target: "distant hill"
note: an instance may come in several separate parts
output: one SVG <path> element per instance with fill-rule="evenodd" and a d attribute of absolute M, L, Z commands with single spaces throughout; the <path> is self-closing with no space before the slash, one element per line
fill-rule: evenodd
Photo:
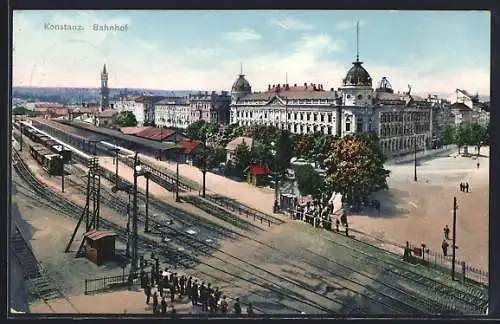
<path fill-rule="evenodd" d="M 13 97 L 29 101 L 43 101 L 56 102 L 66 104 L 77 104 L 83 102 L 98 102 L 100 99 L 100 88 L 71 88 L 49 87 L 13 87 L 12 92 Z M 110 99 L 120 94 L 126 93 L 132 95 L 139 95 L 146 94 L 164 96 L 186 96 L 200 92 L 202 90 L 158 90 L 154 89 L 120 88 L 110 88 Z"/>

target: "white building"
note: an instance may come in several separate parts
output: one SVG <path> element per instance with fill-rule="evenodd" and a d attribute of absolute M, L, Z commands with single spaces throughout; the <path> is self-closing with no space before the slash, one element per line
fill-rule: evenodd
<path fill-rule="evenodd" d="M 269 86 L 266 92 L 252 93 L 249 83 L 241 73 L 232 86 L 231 97 L 231 123 L 242 125 L 260 124 L 274 126 L 296 134 L 317 133 L 336 135 L 341 137 L 358 132 L 374 133 L 379 136 L 384 154 L 395 155 L 410 152 L 416 147 L 422 149 L 430 145 L 432 134 L 432 107 L 425 99 L 411 95 L 411 87 L 407 93 L 395 94 L 386 77 L 381 80 L 377 89 L 373 89 L 371 77 L 360 61 L 356 60 L 336 92 L 333 88 L 326 92 L 321 85 L 305 83 L 301 86 L 285 84 Z"/>
<path fill-rule="evenodd" d="M 165 98 L 157 102 L 155 106 L 155 125 L 160 126 L 182 128 L 186 128 L 190 122 L 190 115 L 191 109 L 190 102 L 188 98 L 178 97 L 173 97 L 169 98 Z"/>

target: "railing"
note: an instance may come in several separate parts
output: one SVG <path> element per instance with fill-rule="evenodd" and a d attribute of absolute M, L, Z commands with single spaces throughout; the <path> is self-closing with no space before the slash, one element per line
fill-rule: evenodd
<path fill-rule="evenodd" d="M 268 223 L 268 227 L 272 224 L 279 225 L 283 223 L 283 221 L 279 219 L 276 219 L 248 208 L 226 200 L 227 199 L 222 199 L 216 196 L 210 195 L 206 195 L 204 198 L 215 204 L 234 212 L 247 217 L 253 217 L 253 221 L 260 220 L 261 223 L 265 222 Z"/>
<path fill-rule="evenodd" d="M 451 272 L 452 266 L 452 261 L 451 250 L 446 257 L 444 254 L 433 251 L 427 248 L 422 253 L 422 245 L 415 245 L 410 243 L 409 246 L 412 251 L 419 251 L 418 255 L 426 265 L 435 269 L 449 269 Z M 489 275 L 487 271 L 467 265 L 466 262 L 456 258 L 455 261 L 455 270 L 457 273 L 457 277 L 464 281 L 474 281 L 483 285 L 487 285 L 489 281 Z"/>
<path fill-rule="evenodd" d="M 111 276 L 93 279 L 85 279 L 85 295 L 95 293 L 112 289 L 124 287 L 130 285 L 127 275 L 123 274 L 118 276 Z"/>

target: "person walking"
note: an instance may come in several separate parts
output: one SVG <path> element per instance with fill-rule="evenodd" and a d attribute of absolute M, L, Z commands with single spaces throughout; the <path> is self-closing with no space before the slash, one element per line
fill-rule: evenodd
<path fill-rule="evenodd" d="M 159 303 L 158 298 L 158 293 L 155 291 L 153 294 L 153 314 L 156 314 L 158 310 Z"/>
<path fill-rule="evenodd" d="M 340 222 L 338 218 L 337 217 L 335 222 L 336 228 L 336 232 L 340 232 L 339 231 Z"/>
<path fill-rule="evenodd" d="M 175 291 L 174 284 L 171 282 L 169 286 L 170 297 L 171 303 L 173 303 L 175 298 Z"/>
<path fill-rule="evenodd" d="M 241 311 L 241 306 L 239 302 L 239 298 L 236 298 L 234 306 L 234 313 L 237 314 L 241 314 L 242 310 Z"/>
<path fill-rule="evenodd" d="M 478 169 L 480 167 L 480 163 L 478 161 L 476 165 Z"/>
<path fill-rule="evenodd" d="M 226 296 L 224 295 L 220 301 L 219 308 L 222 314 L 227 314 L 228 308 L 228 304 L 226 300 Z"/>
<path fill-rule="evenodd" d="M 449 234 L 450 230 L 448 226 L 449 225 L 445 225 L 444 230 L 444 236 L 446 240 L 449 240 Z"/>
<path fill-rule="evenodd" d="M 254 314 L 253 309 L 253 307 L 251 303 L 249 303 L 246 309 L 247 314 L 251 316 L 252 315 Z"/>
<path fill-rule="evenodd" d="M 148 306 L 150 301 L 151 295 L 151 286 L 148 284 L 146 284 L 144 288 L 144 290 L 146 297 L 146 304 L 148 304 Z"/>
<path fill-rule="evenodd" d="M 446 258 L 447 255 L 448 247 L 449 245 L 447 241 L 446 240 L 445 238 L 442 243 L 442 247 L 443 253 Z"/>
<path fill-rule="evenodd" d="M 460 191 L 463 192 L 464 190 L 464 185 L 461 181 L 460 186 Z"/>
<path fill-rule="evenodd" d="M 465 187 L 466 194 L 467 193 L 469 193 L 469 186 L 468 182 L 466 182 Z"/>
<path fill-rule="evenodd" d="M 162 315 L 166 315 L 167 311 L 167 303 L 165 297 L 166 296 L 163 296 L 161 302 L 161 311 Z"/>
<path fill-rule="evenodd" d="M 192 305 L 195 306 L 197 305 L 198 301 L 198 285 L 197 280 L 195 280 L 192 286 Z"/>
<path fill-rule="evenodd" d="M 347 222 L 345 225 L 345 234 L 348 238 L 349 237 L 349 233 L 348 235 L 349 227 Z"/>

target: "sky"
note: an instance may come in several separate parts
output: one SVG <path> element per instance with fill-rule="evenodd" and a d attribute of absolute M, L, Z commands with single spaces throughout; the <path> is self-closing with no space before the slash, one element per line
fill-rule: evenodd
<path fill-rule="evenodd" d="M 413 93 L 452 93 L 457 87 L 486 97 L 490 90 L 490 13 L 486 11 L 299 11 L 269 10 L 220 11 L 15 11 L 13 15 L 13 86 L 100 87 L 100 73 L 105 63 L 109 74 L 109 88 L 141 88 L 175 90 L 229 90 L 240 72 L 241 66 L 254 91 L 265 91 L 269 84 L 285 83 L 294 84 L 313 83 L 322 84 L 324 89 L 338 88 L 356 57 L 356 23 L 359 22 L 359 51 L 360 59 L 376 85 L 383 76 L 387 77 L 396 91 L 407 91 L 410 84 Z M 93 31 L 93 24 L 127 25 L 126 31 Z M 46 24 L 82 25 L 83 30 L 74 31 L 48 30 Z"/>

